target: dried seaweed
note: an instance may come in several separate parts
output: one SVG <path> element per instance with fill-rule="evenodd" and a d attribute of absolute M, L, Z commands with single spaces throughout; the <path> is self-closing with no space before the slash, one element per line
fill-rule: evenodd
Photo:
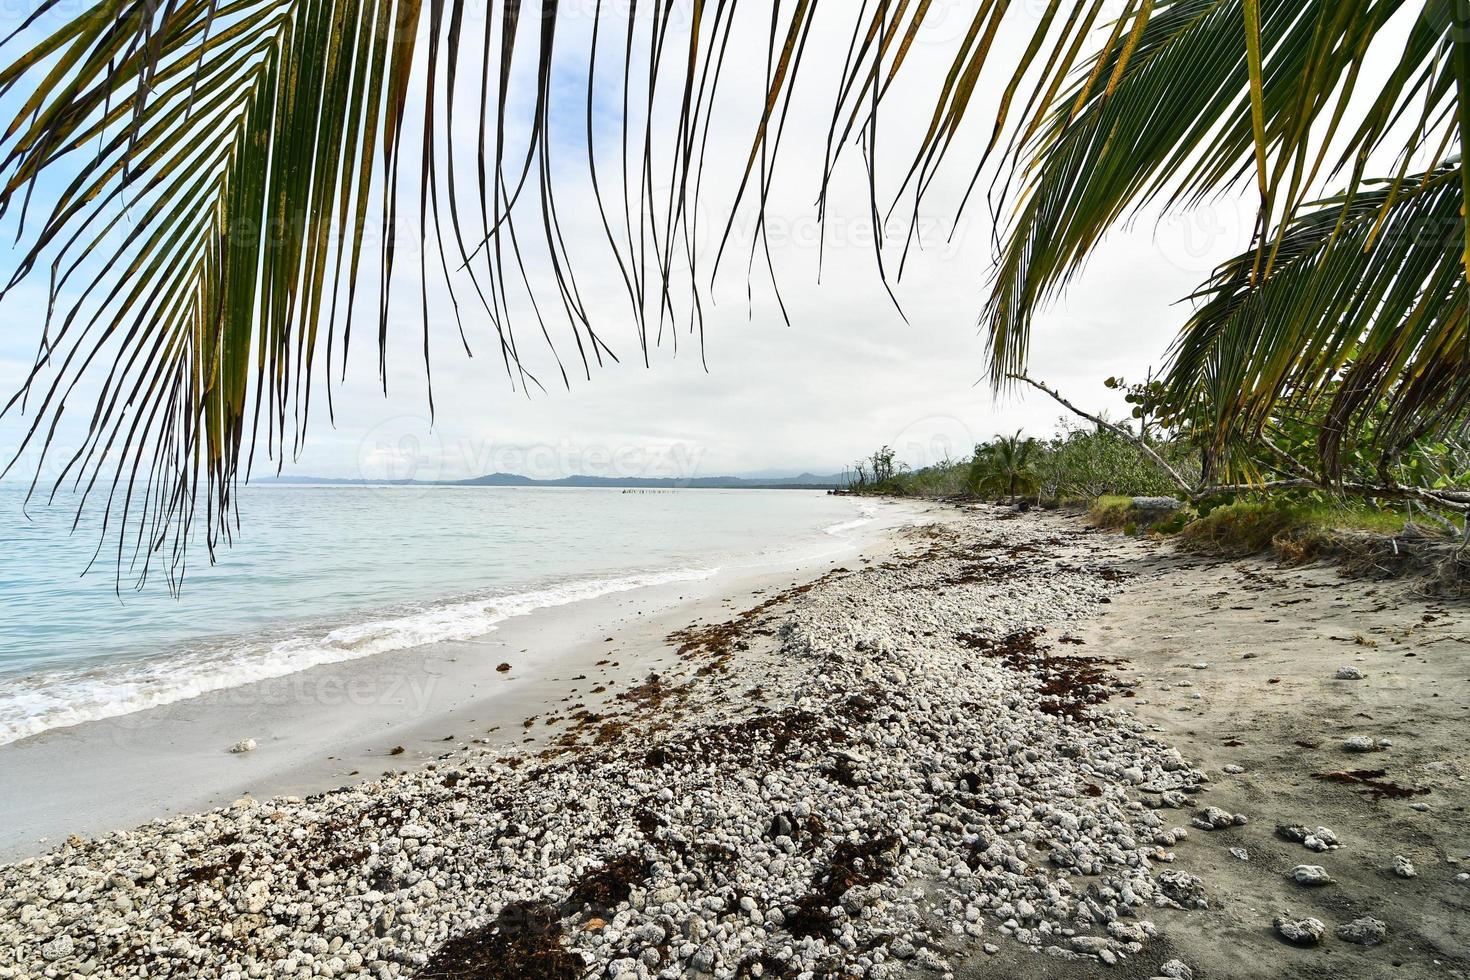
<path fill-rule="evenodd" d="M 568 951 L 562 944 L 563 930 L 556 911 L 547 906 L 513 902 L 506 907 L 491 925 L 452 938 L 439 948 L 417 975 L 420 980 L 577 980 L 588 971 L 581 958 Z"/>

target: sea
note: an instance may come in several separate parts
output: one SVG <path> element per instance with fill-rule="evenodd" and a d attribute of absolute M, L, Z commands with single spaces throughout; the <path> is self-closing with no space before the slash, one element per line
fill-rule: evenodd
<path fill-rule="evenodd" d="M 330 663 L 487 634 L 511 617 L 662 583 L 700 580 L 729 569 L 833 552 L 878 515 L 872 502 L 814 491 L 701 489 L 624 493 L 620 489 L 264 485 L 242 487 L 237 496 L 241 531 L 210 565 L 203 547 L 195 547 L 180 591 L 172 592 L 164 575 L 154 574 L 140 588 L 113 548 L 98 555 L 98 527 L 86 516 L 74 530 L 75 507 L 26 503 L 24 487 L 0 485 L 0 745 L 85 721 L 113 717 Z"/>

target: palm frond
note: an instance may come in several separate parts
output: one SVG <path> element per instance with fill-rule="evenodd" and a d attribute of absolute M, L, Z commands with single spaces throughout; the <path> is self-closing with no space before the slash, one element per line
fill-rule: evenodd
<path fill-rule="evenodd" d="M 1368 49 L 1404 5 L 1403 0 L 1177 0 L 1159 4 L 1125 66 L 1125 49 L 1103 49 L 1094 59 L 1093 74 L 1114 76 L 1106 91 L 1077 81 L 1074 107 L 1053 112 L 1025 148 L 1024 186 L 999 257 L 985 320 L 995 380 L 1023 370 L 1033 317 L 1062 289 L 1111 229 L 1146 206 L 1189 207 L 1258 175 L 1262 204 L 1256 238 L 1267 241 L 1271 228 L 1287 227 L 1309 193 L 1331 175 L 1352 170 L 1345 192 L 1357 191 L 1366 161 L 1396 135 L 1404 138 L 1399 154 L 1404 166 L 1447 138 L 1454 121 L 1448 3 L 1429 0 L 1411 28 L 1397 66 L 1381 90 L 1364 95 L 1356 82 Z M 1270 276 L 1279 241 L 1259 252 L 1258 276 Z M 1350 135 L 1339 131 L 1354 104 L 1364 118 Z M 1403 137 L 1405 116 L 1418 120 Z"/>
<path fill-rule="evenodd" d="M 1265 242 L 1225 264 L 1199 294 L 1201 304 L 1184 329 L 1174 349 L 1168 383 L 1171 402 L 1212 438 L 1217 464 L 1227 478 L 1233 475 L 1229 446 L 1260 434 L 1282 403 L 1326 409 L 1318 444 L 1324 474 L 1334 476 L 1341 471 L 1340 451 L 1348 435 L 1363 430 L 1362 417 L 1384 405 L 1384 419 L 1372 436 L 1389 451 L 1457 423 L 1470 401 L 1470 336 L 1467 332 L 1467 285 L 1463 268 L 1464 192 L 1457 161 L 1401 182 L 1393 177 L 1372 182 L 1356 196 L 1332 198 L 1298 214 L 1279 235 L 1279 243 Z M 1272 276 L 1256 284 L 1251 279 L 1266 247 L 1277 252 Z"/>
<path fill-rule="evenodd" d="M 1008 0 L 974 0 L 966 27 L 947 47 L 914 52 L 936 15 L 932 0 L 867 0 L 838 7 L 807 0 L 761 5 L 725 0 L 620 5 L 592 0 L 590 45 L 566 50 L 570 14 L 558 0 L 471 5 L 434 0 L 100 0 L 75 13 L 47 0 L 1 47 L 0 96 L 17 107 L 0 134 L 0 212 L 19 229 L 21 246 L 9 291 L 45 274 L 48 315 L 32 373 L 7 410 L 31 414 L 26 444 L 46 458 L 68 409 L 83 419 L 84 444 L 61 462 L 61 479 L 101 504 L 122 558 L 130 542 L 145 575 L 151 555 L 166 554 L 178 570 L 196 522 L 206 527 L 209 550 L 229 537 L 233 490 L 258 455 L 279 463 L 301 449 L 315 389 L 325 378 L 327 406 L 360 318 L 370 319 L 385 385 L 395 282 L 416 277 L 423 362 L 431 364 L 429 288 L 445 287 L 466 351 L 484 323 L 514 387 L 542 388 L 512 324 L 530 315 L 564 385 L 615 356 L 578 281 L 589 259 L 565 231 L 554 175 L 565 175 L 564 64 L 585 71 L 585 161 L 606 251 L 626 293 L 643 361 L 666 336 L 703 338 L 705 305 L 742 208 L 756 211 L 755 234 L 741 244 L 777 280 L 765 222 L 804 65 L 830 36 L 846 41 L 815 185 L 818 218 L 825 218 L 834 173 L 848 147 L 860 148 L 875 230 L 902 206 L 918 210 L 981 105 L 987 69 L 1007 79 L 979 158 L 963 161 L 973 190 L 993 160 L 992 200 L 1019 188 L 985 316 L 997 382 L 1023 366 L 1031 322 L 1117 223 L 1149 203 L 1186 206 L 1257 175 L 1263 202 L 1252 253 L 1260 286 L 1273 282 L 1301 207 L 1322 181 L 1339 178 L 1356 201 L 1369 159 L 1394 150 L 1397 168 L 1366 231 L 1365 249 L 1390 233 L 1398 199 L 1418 199 L 1410 169 L 1462 142 L 1470 57 L 1451 29 L 1463 0 L 1131 0 L 1048 0 L 1014 47 L 1003 43 L 1005 26 L 1033 13 Z M 753 127 L 740 146 L 713 262 L 696 249 L 717 95 L 740 82 L 754 98 Z M 878 194 L 879 121 L 896 111 L 911 117 L 918 97 L 924 123 L 896 187 Z M 1368 93 L 1357 80 L 1369 48 L 1401 9 L 1419 11 L 1392 76 Z M 760 19 L 765 65 L 732 64 L 731 39 L 742 11 Z M 941 75 L 927 94 L 905 86 L 917 61 L 938 62 Z M 616 136 L 594 122 L 620 99 Z M 886 283 L 885 242 L 877 239 L 874 258 Z"/>
<path fill-rule="evenodd" d="M 512 329 L 512 311 L 529 309 L 565 384 L 571 372 L 558 350 L 570 336 L 581 375 L 616 355 L 594 326 L 576 278 L 553 187 L 552 78 L 561 21 L 558 0 L 472 8 L 434 0 L 104 0 L 73 14 L 49 0 L 5 44 L 15 60 L 0 70 L 0 96 L 18 106 L 0 138 L 0 210 L 18 229 L 22 246 L 6 291 L 47 274 L 47 317 L 32 371 L 5 411 L 27 413 L 30 427 L 14 459 L 30 451 L 88 506 L 97 498 L 122 560 L 130 547 L 141 579 L 156 553 L 178 572 L 199 510 L 210 551 L 231 535 L 232 494 L 258 454 L 279 463 L 301 449 L 316 386 L 345 370 L 349 345 L 365 316 L 376 339 L 384 385 L 394 285 L 409 261 L 418 280 L 423 364 L 430 366 L 429 291 L 436 278 L 447 290 L 467 350 L 466 319 L 488 325 L 513 387 L 540 388 Z M 627 288 L 643 353 L 676 315 L 671 289 L 682 260 L 692 283 L 696 230 L 688 203 L 697 194 L 715 89 L 736 4 L 697 1 L 682 55 L 668 44 L 672 4 L 615 13 L 598 0 L 587 72 L 587 158 L 609 246 Z M 792 40 L 810 31 L 810 3 L 772 21 L 772 37 L 787 37 L 752 154 L 761 157 L 777 139 L 796 61 Z M 624 126 L 618 152 L 600 153 L 592 130 L 600 51 L 621 63 Z M 681 107 L 675 138 L 660 156 L 652 134 L 654 104 L 673 97 Z M 63 418 L 80 416 L 84 445 L 48 467 Z M 604 201 L 609 155 L 622 158 L 622 222 Z M 532 108 L 517 116 L 512 82 L 532 79 Z M 480 133 L 471 155 L 456 128 L 456 109 Z M 533 249 L 550 270 L 549 285 L 527 271 Z M 702 334 L 697 292 L 685 325 Z M 645 58 L 649 90 L 635 93 L 633 80 Z M 38 42 L 29 32 L 59 18 L 60 26 Z M 762 203 L 770 180 L 769 160 L 760 167 Z"/>

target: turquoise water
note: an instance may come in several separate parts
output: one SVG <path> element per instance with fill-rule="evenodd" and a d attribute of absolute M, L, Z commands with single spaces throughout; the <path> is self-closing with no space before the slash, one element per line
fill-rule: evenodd
<path fill-rule="evenodd" d="M 52 728 L 125 713 L 322 664 L 488 633 L 510 616 L 658 583 L 705 578 L 721 569 L 790 554 L 817 554 L 873 516 L 870 504 L 810 491 L 686 491 L 624 494 L 618 490 L 539 488 L 298 487 L 244 487 L 238 497 L 243 533 L 212 567 L 197 550 L 180 596 L 171 596 L 161 575 L 137 593 L 125 575 L 119 594 L 108 557 L 81 576 L 98 540 L 87 526 L 69 534 L 73 512 L 63 506 L 22 508 L 22 489 L 0 486 L 0 744 Z"/>

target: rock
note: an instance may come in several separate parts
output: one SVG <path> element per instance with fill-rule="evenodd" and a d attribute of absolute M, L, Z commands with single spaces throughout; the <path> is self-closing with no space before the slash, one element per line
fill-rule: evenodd
<path fill-rule="evenodd" d="M 1373 739 L 1367 736 L 1352 736 L 1342 743 L 1342 747 L 1345 751 L 1355 753 L 1364 753 L 1376 751 L 1377 746 Z"/>
<path fill-rule="evenodd" d="M 1245 848 L 1239 847 L 1232 847 L 1229 852 L 1237 859 L 1244 862 L 1249 860 L 1249 853 Z"/>
<path fill-rule="evenodd" d="M 1343 680 L 1361 680 L 1365 678 L 1365 674 L 1358 668 L 1354 666 L 1344 666 L 1339 668 L 1336 673 L 1336 679 Z"/>
<path fill-rule="evenodd" d="M 1381 943 L 1386 938 L 1387 928 L 1385 922 L 1365 916 L 1339 926 L 1336 931 L 1338 938 L 1346 942 L 1358 945 L 1371 946 Z"/>
<path fill-rule="evenodd" d="M 1234 764 L 1228 764 L 1222 767 L 1222 772 L 1229 775 L 1236 775 L 1244 773 L 1246 769 L 1240 765 Z"/>
<path fill-rule="evenodd" d="M 1401 878 L 1410 879 L 1417 877 L 1417 870 L 1409 858 L 1402 855 L 1395 855 L 1392 860 L 1391 869 L 1395 875 Z"/>
<path fill-rule="evenodd" d="M 1207 907 L 1202 879 L 1186 872 L 1171 869 L 1161 873 L 1158 878 L 1159 887 L 1164 896 L 1182 906 L 1203 908 Z"/>
<path fill-rule="evenodd" d="M 689 967 L 696 972 L 709 972 L 715 964 L 718 953 L 717 948 L 711 943 L 707 943 L 697 949 L 697 950 L 689 959 Z"/>
<path fill-rule="evenodd" d="M 1276 917 L 1273 924 L 1278 934 L 1291 943 L 1301 946 L 1314 946 L 1319 945 L 1326 931 L 1326 924 L 1315 918 L 1294 919 L 1288 914 Z"/>
<path fill-rule="evenodd" d="M 1130 516 L 1138 518 L 1139 523 L 1155 523 L 1174 514 L 1186 505 L 1178 498 L 1159 496 L 1132 497 L 1130 505 Z"/>
<path fill-rule="evenodd" d="M 1306 835 L 1302 843 L 1309 849 L 1319 853 L 1339 849 L 1340 841 L 1335 832 L 1328 828 L 1320 826 L 1313 831 Z"/>
<path fill-rule="evenodd" d="M 502 662 L 495 668 L 497 672 L 503 673 L 508 672 L 512 669 L 512 665 L 507 662 Z"/>
<path fill-rule="evenodd" d="M 1091 936 L 1076 936 L 1071 938 L 1070 945 L 1075 951 L 1089 955 L 1098 955 L 1109 947 L 1109 942 L 1106 938 Z"/>
<path fill-rule="evenodd" d="M 1193 826 L 1209 831 L 1218 830 L 1244 823 L 1244 820 L 1238 820 L 1236 816 L 1218 807 L 1210 806 L 1198 814 L 1191 822 Z"/>
<path fill-rule="evenodd" d="M 270 890 L 269 885 L 265 882 L 257 879 L 251 882 L 245 889 L 244 907 L 247 914 L 256 914 L 262 912 L 269 905 Z"/>
<path fill-rule="evenodd" d="M 236 743 L 229 748 L 230 753 L 241 754 L 254 751 L 257 747 L 257 743 L 255 739 L 251 738 L 246 738 Z"/>
<path fill-rule="evenodd" d="M 1178 959 L 1173 959 L 1166 962 L 1160 967 L 1159 974 L 1172 980 L 1193 980 L 1194 976 L 1192 970 L 1182 961 Z"/>
<path fill-rule="evenodd" d="M 49 962 L 54 962 L 72 956 L 74 951 L 74 942 L 70 935 L 62 934 L 43 944 L 40 949 L 43 959 Z"/>
<path fill-rule="evenodd" d="M 1306 887 L 1320 887 L 1332 884 L 1333 880 L 1323 867 L 1311 865 L 1298 865 L 1289 873 L 1293 880 L 1299 885 Z"/>

